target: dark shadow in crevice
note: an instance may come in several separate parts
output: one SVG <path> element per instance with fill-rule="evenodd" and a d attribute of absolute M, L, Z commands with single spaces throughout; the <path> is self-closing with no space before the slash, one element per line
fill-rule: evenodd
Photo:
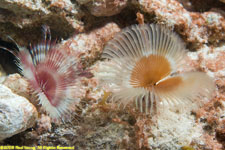
<path fill-rule="evenodd" d="M 33 128 L 28 128 L 26 131 L 19 133 L 15 135 L 4 140 L 3 141 L 3 145 L 7 145 L 18 146 L 33 146 L 37 144 L 37 138 L 36 140 L 34 136 L 32 140 L 32 136 L 31 138 L 26 138 L 26 134 L 29 134 L 27 133 L 32 132 Z"/>
<path fill-rule="evenodd" d="M 12 51 L 18 51 L 18 49 L 16 45 L 12 42 L 8 42 L 4 41 L 1 39 L 0 40 L 0 64 L 5 72 L 7 74 L 20 73 L 21 69 L 17 66 L 16 61 L 18 61 L 18 59 L 11 53 L 4 49 L 8 49 Z"/>
<path fill-rule="evenodd" d="M 44 18 L 43 18 L 32 24 L 28 26 L 24 26 L 22 29 L 17 27 L 13 24 L 9 22 L 4 23 L 0 23 L 0 35 L 4 35 L 0 37 L 6 41 L 10 41 L 5 35 L 10 36 L 21 46 L 23 46 L 27 47 L 30 43 L 35 44 L 36 44 L 42 40 L 43 40 L 42 33 L 42 26 L 45 25 L 49 26 L 51 30 L 51 33 L 52 39 L 61 39 L 59 38 L 67 39 L 75 33 L 73 32 L 76 32 L 72 26 L 73 25 L 68 25 L 68 22 L 63 18 L 59 16 L 55 15 Z"/>
<path fill-rule="evenodd" d="M 122 10 L 119 14 L 111 16 L 105 17 L 106 16 L 98 17 L 94 16 L 88 12 L 87 8 L 83 7 L 81 7 L 84 12 L 85 10 L 85 14 L 86 14 L 82 19 L 82 20 L 84 23 L 85 30 L 83 31 L 88 33 L 96 29 L 100 28 L 104 26 L 108 23 L 113 22 L 117 24 L 121 29 L 134 24 L 138 24 L 137 19 L 136 13 L 141 11 L 140 10 L 132 5 L 128 5 L 125 9 Z M 141 12 L 144 16 L 145 20 L 146 23 L 150 23 L 154 22 L 154 16 L 151 16 L 153 15 L 142 12 Z"/>
<path fill-rule="evenodd" d="M 209 11 L 213 8 L 217 8 L 220 9 L 225 10 L 225 4 L 218 0 L 178 0 L 183 6 L 187 11 L 194 12 L 200 12 L 200 13 Z"/>

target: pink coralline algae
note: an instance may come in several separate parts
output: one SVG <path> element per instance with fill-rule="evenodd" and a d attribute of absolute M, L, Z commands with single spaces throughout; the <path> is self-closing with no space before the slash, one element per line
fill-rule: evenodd
<path fill-rule="evenodd" d="M 77 59 L 81 59 L 85 60 L 85 62 L 88 66 L 88 63 L 91 63 L 97 59 L 101 53 L 105 43 L 112 38 L 114 34 L 120 31 L 120 27 L 115 23 L 111 22 L 104 25 L 105 26 L 96 29 L 88 33 L 82 33 L 78 34 L 71 38 L 67 40 L 60 45 L 60 48 L 65 49 L 66 49 L 70 52 L 68 53 L 74 53 L 74 54 Z"/>
<path fill-rule="evenodd" d="M 220 9 L 216 8 L 214 10 L 214 8 L 206 12 L 201 13 L 197 12 L 193 12 L 189 11 L 181 3 L 176 0 L 166 0 L 168 1 L 160 0 L 144 0 L 140 1 L 134 1 L 133 0 L 134 4 L 139 5 L 142 10 L 147 13 L 155 15 L 155 19 L 156 19 L 158 23 L 165 24 L 168 26 L 175 27 L 175 28 L 185 39 L 188 43 L 192 43 L 192 47 L 194 48 L 198 47 L 198 48 L 204 44 L 217 44 L 221 42 L 225 37 L 225 20 L 222 14 Z"/>

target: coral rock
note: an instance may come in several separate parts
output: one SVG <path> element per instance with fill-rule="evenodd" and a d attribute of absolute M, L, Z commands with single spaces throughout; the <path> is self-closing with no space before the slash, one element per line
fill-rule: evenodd
<path fill-rule="evenodd" d="M 196 143 L 200 143 L 201 141 L 201 136 L 203 133 L 201 126 L 195 122 L 195 118 L 189 114 L 183 113 L 179 113 L 172 111 L 168 110 L 167 112 L 166 110 L 159 115 L 161 116 L 156 117 L 156 120 L 154 124 L 149 127 L 152 135 L 147 137 L 149 137 L 148 142 L 151 148 L 154 149 L 166 149 L 177 150 L 181 148 L 182 146 L 191 144 L 191 142 Z M 148 134 L 150 133 L 146 133 L 144 134 Z"/>
<path fill-rule="evenodd" d="M 6 78 L 3 83 L 6 86 L 11 89 L 14 93 L 24 97 L 28 99 L 30 99 L 30 92 L 29 92 L 30 90 L 29 89 L 28 82 L 18 74 L 16 73 L 17 74 L 12 74 L 6 77 Z"/>
<path fill-rule="evenodd" d="M 0 134 L 0 140 L 7 138 L 26 130 L 34 125 L 37 118 L 37 114 L 38 114 L 35 107 L 26 99 L 17 95 L 13 94 L 10 89 L 9 89 L 3 85 L 0 85 Z"/>
<path fill-rule="evenodd" d="M 225 87 L 225 80 L 224 76 L 225 70 L 225 63 L 224 59 L 225 55 L 225 45 L 223 45 L 219 47 L 209 47 L 205 45 L 205 46 L 200 49 L 199 50 L 197 56 L 198 54 L 199 63 L 200 65 L 200 69 L 205 71 L 206 72 L 211 76 L 215 78 L 215 81 L 217 85 L 219 90 L 224 91 Z"/>
<path fill-rule="evenodd" d="M 77 1 L 81 4 L 85 4 L 88 9 L 89 9 L 92 15 L 97 16 L 112 16 L 117 14 L 121 12 L 121 10 L 127 6 L 128 2 L 128 0 L 97 0 L 93 1 L 83 0 L 79 0 Z"/>
<path fill-rule="evenodd" d="M 64 43 L 62 43 L 60 48 L 68 50 L 70 52 L 74 53 L 74 56 L 78 57 L 78 59 L 82 59 L 85 60 L 85 63 L 90 63 L 98 58 L 99 58 L 100 55 L 104 45 L 108 40 L 112 38 L 114 34 L 120 31 L 120 29 L 118 25 L 114 23 L 110 22 L 112 23 L 108 23 L 102 27 L 95 29 L 88 33 L 81 33 L 68 40 L 64 41 Z"/>
<path fill-rule="evenodd" d="M 37 123 L 38 128 L 37 129 L 38 133 L 43 133 L 45 131 L 51 131 L 52 126 L 51 123 L 51 118 L 49 116 L 42 114 L 38 120 Z"/>
<path fill-rule="evenodd" d="M 183 36 L 188 43 L 191 43 L 191 49 L 198 48 L 204 44 L 208 43 L 216 45 L 224 40 L 225 36 L 225 20 L 223 16 L 224 11 L 220 10 L 219 8 L 211 9 L 209 11 L 201 13 L 197 12 L 188 11 L 185 7 L 187 5 L 183 5 L 175 0 L 142 0 L 140 1 L 133 1 L 133 3 L 141 8 L 145 12 L 152 15 L 156 16 L 155 19 L 158 23 L 165 24 L 168 26 L 175 27 L 178 32 Z M 190 4 L 192 3 L 187 3 Z"/>
<path fill-rule="evenodd" d="M 9 35 L 16 41 L 21 45 L 27 44 L 27 38 L 31 43 L 31 40 L 36 41 L 34 36 L 30 36 L 29 31 L 37 30 L 36 33 L 39 33 L 39 29 L 40 25 L 44 24 L 48 24 L 52 28 L 62 37 L 67 37 L 69 32 L 71 36 L 74 31 L 83 31 L 83 24 L 80 20 L 83 14 L 75 3 L 74 4 L 69 0 L 62 0 L 58 1 L 54 0 L 53 1 L 31 0 L 2 0 L 0 3 L 0 25 L 1 23 L 0 29 L 1 29 L 0 33 L 2 37 L 6 40 L 7 35 Z M 28 33 L 27 35 L 26 37 L 26 33 Z"/>

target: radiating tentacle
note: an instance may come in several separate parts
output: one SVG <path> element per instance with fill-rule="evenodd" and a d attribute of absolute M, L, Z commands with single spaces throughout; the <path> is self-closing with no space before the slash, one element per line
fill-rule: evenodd
<path fill-rule="evenodd" d="M 185 45 L 176 33 L 175 33 L 163 26 L 152 24 L 146 24 L 142 25 L 133 25 L 124 29 L 120 32 L 116 34 L 114 38 L 107 43 L 102 54 L 102 58 L 106 58 L 105 62 L 102 62 L 96 75 L 99 80 L 101 85 L 108 87 L 112 91 L 113 102 L 118 102 L 126 105 L 134 100 L 138 109 L 142 112 L 153 114 L 155 110 L 159 111 L 154 107 L 167 106 L 176 106 L 193 103 L 198 105 L 202 102 L 198 101 L 195 101 L 195 98 L 204 96 L 210 98 L 209 93 L 213 91 L 214 87 L 212 80 L 208 76 L 203 73 L 174 74 L 177 70 L 177 68 L 181 66 L 186 53 Z M 197 76 L 194 79 L 193 75 Z M 197 84 L 201 84 L 201 87 Z"/>

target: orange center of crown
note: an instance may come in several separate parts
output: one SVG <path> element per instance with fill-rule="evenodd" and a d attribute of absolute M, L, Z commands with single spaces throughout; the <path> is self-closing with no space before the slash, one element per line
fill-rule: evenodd
<path fill-rule="evenodd" d="M 171 91 L 176 88 L 180 85 L 182 84 L 182 78 L 180 77 L 172 77 L 170 78 L 160 82 L 156 85 L 157 90 L 161 92 L 164 92 Z"/>
<path fill-rule="evenodd" d="M 144 57 L 139 60 L 136 64 L 132 72 L 131 77 L 130 84 L 134 87 L 136 88 L 141 87 L 145 88 L 150 89 L 154 86 L 156 86 L 157 82 L 169 75 L 171 71 L 171 69 L 169 61 L 164 56 L 152 55 L 147 56 L 149 57 Z M 165 85 L 161 85 L 159 86 L 163 86 Z M 166 86 L 167 84 L 164 86 Z"/>

